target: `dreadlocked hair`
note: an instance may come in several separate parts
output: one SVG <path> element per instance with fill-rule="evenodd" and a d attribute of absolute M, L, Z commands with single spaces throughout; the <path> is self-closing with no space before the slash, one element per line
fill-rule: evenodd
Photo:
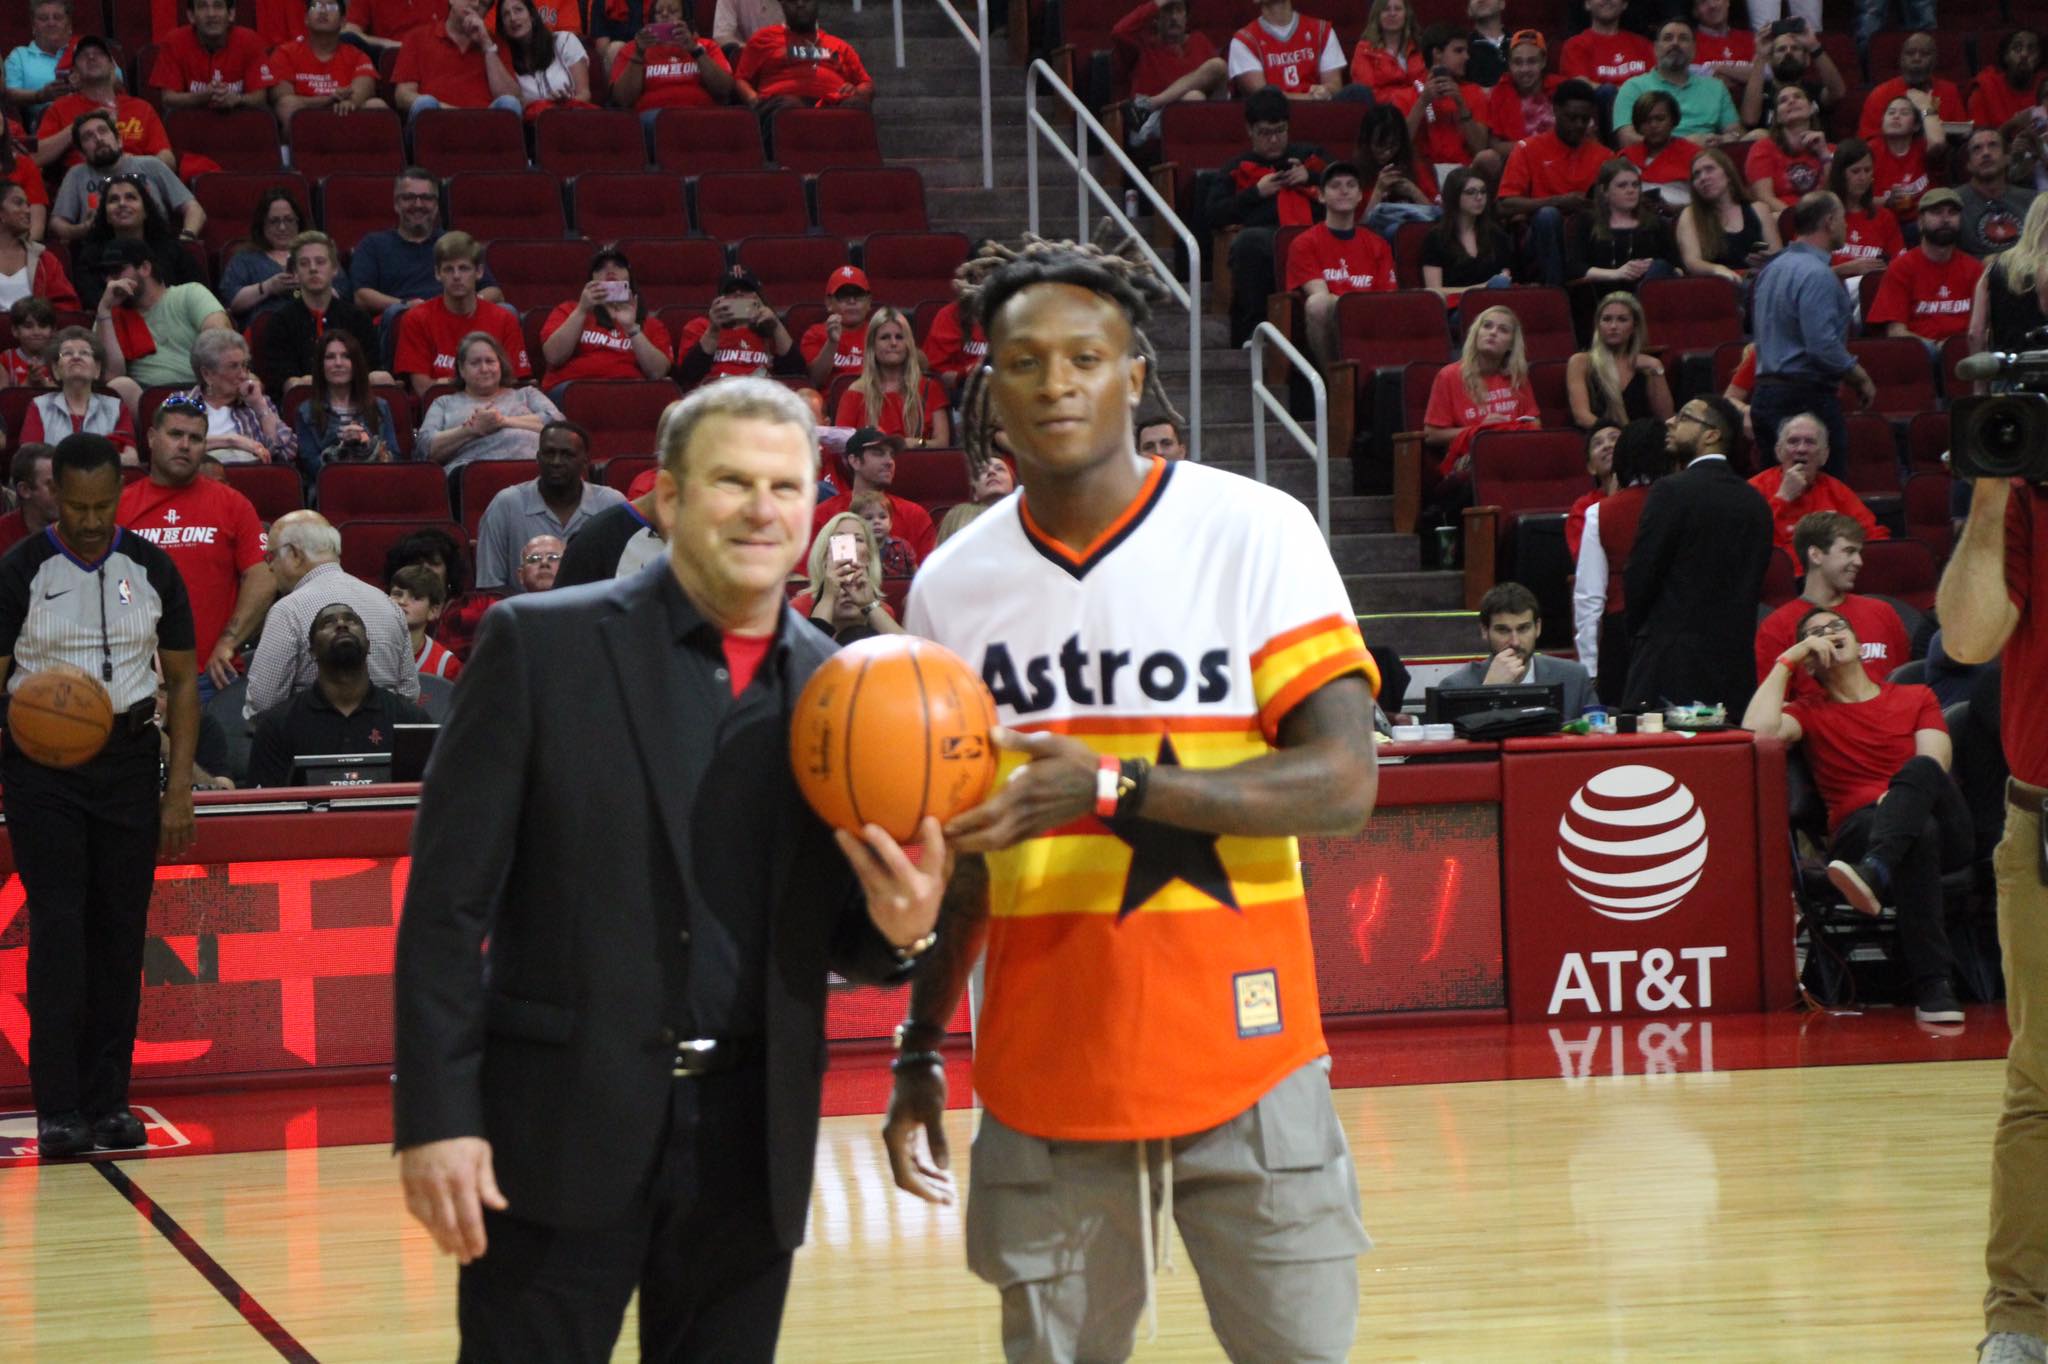
<path fill-rule="evenodd" d="M 1169 290 L 1139 252 L 1137 242 L 1106 217 L 1099 222 L 1094 243 L 1046 239 L 1027 233 L 1018 247 L 988 241 L 956 271 L 955 282 L 962 313 L 988 331 L 988 322 L 1014 294 L 1039 283 L 1071 284 L 1109 299 L 1125 313 L 1132 327 L 1132 352 L 1145 361 L 1145 407 L 1163 412 L 1184 428 L 1185 420 L 1167 396 L 1161 382 L 1156 352 L 1143 327 L 1150 321 L 1153 305 L 1169 297 Z M 970 370 L 961 388 L 962 444 L 972 473 L 978 475 L 993 454 L 992 438 L 996 426 L 985 366 Z"/>

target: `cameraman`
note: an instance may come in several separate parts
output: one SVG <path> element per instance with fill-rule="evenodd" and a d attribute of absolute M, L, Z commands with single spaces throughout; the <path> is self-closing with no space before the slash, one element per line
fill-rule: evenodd
<path fill-rule="evenodd" d="M 780 317 L 762 300 L 759 279 L 742 266 L 726 272 L 707 318 L 694 318 L 684 326 L 677 339 L 675 380 L 687 390 L 708 376 L 713 379 L 770 373 L 801 373 L 801 358 L 794 341 Z"/>
<path fill-rule="evenodd" d="M 2035 703 L 2048 679 L 2048 508 L 2041 484 L 1977 477 L 1963 534 L 1942 577 L 1936 601 L 1947 653 L 1961 663 L 1984 663 L 2005 650 L 2002 731 L 2009 771 L 2005 832 L 1994 856 L 2008 1013 L 2012 1031 L 2003 1108 L 1994 1143 L 1985 1309 L 1988 1333 L 1979 1359 L 1991 1363 L 2043 1360 L 2048 1336 L 2048 845 L 2043 842 L 2043 803 L 2048 797 L 2048 713 Z"/>

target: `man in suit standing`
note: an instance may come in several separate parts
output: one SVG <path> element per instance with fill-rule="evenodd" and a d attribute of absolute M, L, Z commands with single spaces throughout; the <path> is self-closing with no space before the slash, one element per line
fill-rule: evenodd
<path fill-rule="evenodd" d="M 810 411 L 781 385 L 743 378 L 698 391 L 663 414 L 655 505 L 669 552 L 635 576 L 508 600 L 487 615 L 423 786 L 396 966 L 395 1134 L 408 1209 L 461 1264 L 458 1310 L 464 1360 L 607 1360 L 636 1287 L 643 1358 L 769 1362 L 809 1198 L 820 1102 L 827 969 L 868 982 L 902 978 L 930 947 L 949 861 L 936 820 L 925 821 L 919 867 L 879 827 L 831 836 L 797 792 L 787 752 L 789 710 L 831 645 L 786 608 L 782 584 L 807 547 L 818 456 Z"/>
<path fill-rule="evenodd" d="M 1505 685 L 1562 686 L 1562 718 L 1568 721 L 1579 717 L 1594 701 L 1593 683 L 1585 668 L 1576 662 L 1538 653 L 1535 647 L 1541 631 L 1540 604 L 1532 591 L 1522 584 L 1510 581 L 1497 584 L 1483 596 L 1478 612 L 1482 635 L 1491 657 L 1472 661 L 1449 673 L 1439 685 L 1446 687 L 1469 687 Z"/>
<path fill-rule="evenodd" d="M 1756 686 L 1750 649 L 1773 533 L 1770 509 L 1735 466 L 1742 443 L 1740 414 L 1724 398 L 1710 394 L 1689 400 L 1669 422 L 1671 446 L 1683 472 L 1655 483 L 1645 504 L 1635 545 L 1625 569 L 1627 623 L 1633 649 L 1623 703 L 1633 709 L 1699 701 L 1724 705 L 1731 724 L 1739 720 Z"/>

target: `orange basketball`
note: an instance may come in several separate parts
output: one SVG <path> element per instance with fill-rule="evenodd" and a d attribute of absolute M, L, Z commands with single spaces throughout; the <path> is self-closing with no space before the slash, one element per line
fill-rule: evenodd
<path fill-rule="evenodd" d="M 111 732 L 113 721 L 111 701 L 104 687 L 95 679 L 74 669 L 38 671 L 27 676 L 10 697 L 7 725 L 10 740 L 23 754 L 46 767 L 71 768 L 90 760 L 102 750 Z"/>
<path fill-rule="evenodd" d="M 900 842 L 910 843 L 926 814 L 943 821 L 982 802 L 994 782 L 997 755 L 990 732 L 998 718 L 989 690 L 961 658 L 933 642 L 902 635 L 883 635 L 856 642 L 834 655 L 812 675 L 797 701 L 791 728 L 791 761 L 798 784 L 814 810 L 831 826 L 857 832 L 866 823 L 878 824 Z"/>

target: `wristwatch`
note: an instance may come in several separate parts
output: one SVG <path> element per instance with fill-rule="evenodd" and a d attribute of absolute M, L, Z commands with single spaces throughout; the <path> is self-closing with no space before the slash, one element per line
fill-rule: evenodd
<path fill-rule="evenodd" d="M 908 964 L 917 961 L 935 945 L 938 939 L 938 933 L 936 928 L 906 946 L 893 947 L 893 953 L 900 963 Z"/>

